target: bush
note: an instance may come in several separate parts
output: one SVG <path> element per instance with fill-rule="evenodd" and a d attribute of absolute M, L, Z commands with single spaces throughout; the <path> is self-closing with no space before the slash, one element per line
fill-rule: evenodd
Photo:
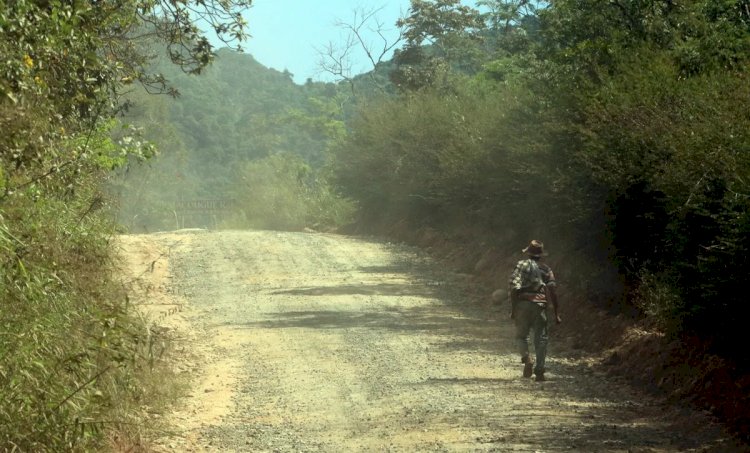
<path fill-rule="evenodd" d="M 135 422 L 132 406 L 145 392 L 136 375 L 146 364 L 145 326 L 133 318 L 123 292 L 114 284 L 113 267 L 109 257 L 109 243 L 112 226 L 100 212 L 91 212 L 97 196 L 92 192 L 75 200 L 51 197 L 34 187 L 5 202 L 0 219 L 0 264 L 2 268 L 0 326 L 2 333 L 0 346 L 0 449 L 27 451 L 86 451 L 101 445 L 103 431 Z"/>
<path fill-rule="evenodd" d="M 121 162 L 129 149 L 116 146 L 108 137 L 109 129 L 103 125 L 82 134 L 51 135 L 40 147 L 34 158 L 14 167 L 12 154 L 0 154 L 4 190 L 0 200 L 0 340 L 0 450 L 43 451 L 86 451 L 103 446 L 105 431 L 138 432 L 139 400 L 150 397 L 142 380 L 150 361 L 147 329 L 128 305 L 126 294 L 118 282 L 111 252 L 111 241 L 115 226 L 104 195 L 99 191 L 99 184 L 108 170 Z M 31 150 L 28 126 L 40 121 L 36 112 L 19 110 L 27 120 L 16 133 L 15 146 Z M 55 145 L 55 153 L 45 153 L 46 146 Z"/>
<path fill-rule="evenodd" d="M 741 330 L 739 320 L 750 314 L 738 283 L 744 279 L 744 264 L 746 260 L 750 182 L 750 114 L 750 90 L 743 74 L 733 73 L 707 73 L 684 79 L 669 60 L 657 56 L 647 59 L 642 53 L 639 66 L 631 65 L 614 78 L 587 104 L 585 134 L 588 138 L 576 159 L 609 194 L 610 231 L 617 261 L 640 301 L 648 294 L 647 310 L 672 332 L 688 331 L 726 346 L 740 340 L 737 335 Z M 674 295 L 669 297 L 653 297 L 666 291 Z"/>
<path fill-rule="evenodd" d="M 245 227 L 263 229 L 300 230 L 306 227 L 317 229 L 332 229 L 350 222 L 354 211 L 354 205 L 334 192 L 328 184 L 320 171 L 315 171 L 299 157 L 291 154 L 276 154 L 263 159 L 247 162 L 236 172 L 235 196 L 239 213 L 223 224 L 230 227 Z"/>

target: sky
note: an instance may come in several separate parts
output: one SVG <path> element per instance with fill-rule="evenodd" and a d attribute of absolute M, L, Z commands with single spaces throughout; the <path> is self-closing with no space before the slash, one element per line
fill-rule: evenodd
<path fill-rule="evenodd" d="M 381 8 L 376 16 L 390 31 L 390 35 L 394 40 L 397 35 L 395 23 L 400 16 L 408 11 L 410 0 L 254 0 L 252 8 L 245 15 L 251 37 L 243 45 L 244 50 L 265 66 L 281 71 L 287 69 L 293 74 L 295 83 L 303 84 L 308 77 L 316 81 L 336 81 L 330 74 L 321 73 L 318 63 L 321 57 L 315 48 L 323 49 L 330 43 L 340 46 L 346 41 L 346 33 L 334 25 L 337 20 L 351 23 L 354 16 L 354 11 L 364 9 L 370 11 Z M 371 70 L 364 54 L 359 50 L 353 57 L 353 75 Z M 376 35 L 370 33 L 369 40 L 379 39 Z"/>

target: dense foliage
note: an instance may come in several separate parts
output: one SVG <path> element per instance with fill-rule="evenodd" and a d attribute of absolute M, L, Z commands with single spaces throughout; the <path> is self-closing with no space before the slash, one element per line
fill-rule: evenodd
<path fill-rule="evenodd" d="M 149 54 L 142 38 L 159 39 L 170 51 L 167 58 L 189 72 L 197 72 L 211 60 L 210 48 L 191 19 L 195 10 L 218 20 L 212 22 L 227 39 L 242 37 L 244 25 L 237 15 L 249 1 L 203 2 L 129 0 L 111 1 L 41 2 L 20 0 L 0 3 L 0 199 L 0 422 L 0 451 L 89 451 L 103 446 L 104 432 L 137 433 L 142 427 L 136 415 L 149 397 L 144 379 L 154 352 L 153 337 L 130 309 L 118 279 L 111 249 L 114 227 L 102 183 L 115 167 L 151 156 L 152 148 L 132 136 L 130 129 L 115 125 L 112 118 L 120 108 L 119 94 L 137 81 L 153 90 L 168 91 L 161 76 L 145 71 Z"/>
<path fill-rule="evenodd" d="M 131 231 L 151 231 L 178 227 L 267 227 L 294 229 L 306 227 L 327 228 L 346 221 L 342 213 L 351 211 L 326 182 L 321 168 L 326 161 L 328 147 L 344 135 L 343 96 L 334 84 L 308 82 L 303 86 L 294 85 L 289 72 L 266 68 L 249 56 L 222 48 L 213 64 L 204 70 L 200 77 L 189 76 L 169 67 L 165 61 L 156 61 L 155 66 L 181 94 L 176 100 L 149 96 L 136 90 L 128 95 L 133 107 L 122 117 L 122 121 L 135 127 L 160 150 L 161 156 L 146 167 L 132 161 L 113 182 L 113 190 L 119 195 L 121 223 Z M 220 212 L 182 212 L 179 203 L 186 200 L 221 201 L 231 202 L 235 208 Z M 330 210 L 318 200 L 324 194 L 331 203 Z"/>
<path fill-rule="evenodd" d="M 672 334 L 700 336 L 719 352 L 744 362 L 747 358 L 731 346 L 742 342 L 742 322 L 749 313 L 742 288 L 750 239 L 750 86 L 747 82 L 750 39 L 750 5 L 744 0 L 667 2 L 658 0 L 600 2 L 591 0 L 555 0 L 545 4 L 500 0 L 479 2 L 476 11 L 451 1 L 413 1 L 409 17 L 402 22 L 411 38 L 396 56 L 395 82 L 404 81 L 401 96 L 368 103 L 352 123 L 349 136 L 336 150 L 335 180 L 361 204 L 365 219 L 408 220 L 411 225 L 447 226 L 501 232 L 499 237 L 523 243 L 533 235 L 557 238 L 558 247 L 588 257 L 589 268 L 580 268 L 579 287 L 591 300 L 611 304 L 618 291 L 601 292 L 600 272 L 612 263 L 625 282 L 625 306 L 618 300 L 614 306 L 634 308 Z M 481 59 L 478 70 L 467 64 L 467 56 Z M 435 78 L 438 62 L 443 74 Z"/>

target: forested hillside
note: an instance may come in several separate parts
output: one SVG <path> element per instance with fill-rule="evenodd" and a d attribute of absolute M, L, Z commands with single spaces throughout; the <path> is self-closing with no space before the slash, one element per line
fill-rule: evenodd
<path fill-rule="evenodd" d="M 264 67 L 251 56 L 228 49 L 221 49 L 212 64 L 198 77 L 187 74 L 161 60 L 154 62 L 153 70 L 163 75 L 178 93 L 176 98 L 151 96 L 141 89 L 133 90 L 128 97 L 133 106 L 122 116 L 121 121 L 138 129 L 143 139 L 157 147 L 160 157 L 145 164 L 133 160 L 114 182 L 113 189 L 120 201 L 122 223 L 131 231 L 151 231 L 181 227 L 248 227 L 298 229 L 307 226 L 329 226 L 349 217 L 352 208 L 334 196 L 320 175 L 329 144 L 344 134 L 342 103 L 346 101 L 335 84 L 309 82 L 303 86 L 293 84 L 291 74 Z M 228 200 L 233 209 L 218 212 L 180 210 L 180 201 L 205 201 Z"/>

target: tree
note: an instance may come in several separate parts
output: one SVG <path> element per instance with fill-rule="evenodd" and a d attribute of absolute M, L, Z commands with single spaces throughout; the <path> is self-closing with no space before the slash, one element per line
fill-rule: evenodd
<path fill-rule="evenodd" d="M 556 146 L 573 184 L 586 188 L 595 203 L 585 208 L 593 212 L 606 212 L 606 228 L 601 236 L 611 241 L 612 257 L 628 285 L 626 297 L 669 332 L 678 335 L 699 335 L 723 353 L 741 340 L 741 321 L 749 312 L 736 282 L 743 281 L 742 270 L 746 266 L 749 162 L 747 158 L 750 96 L 746 79 L 750 60 L 750 12 L 745 1 L 696 1 L 680 4 L 658 0 L 597 2 L 589 0 L 559 0 L 540 13 L 542 45 L 536 52 L 556 78 L 541 95 L 548 98 L 558 126 Z M 640 227 L 636 232 L 631 226 L 635 218 Z M 745 357 L 733 357 L 750 367 Z"/>
<path fill-rule="evenodd" d="M 169 0 L 113 0 L 105 2 L 16 2 L 13 7 L 0 9 L 0 53 L 9 57 L 0 60 L 0 129 L 12 132 L 0 138 L 0 159 L 9 164 L 11 170 L 25 171 L 32 168 L 44 167 L 35 175 L 29 175 L 24 185 L 39 178 L 54 175 L 61 167 L 74 166 L 88 155 L 85 147 L 72 154 L 62 155 L 53 143 L 61 139 L 92 131 L 98 123 L 113 115 L 122 107 L 119 98 L 129 85 L 137 81 L 160 92 L 167 90 L 166 81 L 161 75 L 149 73 L 146 66 L 152 57 L 150 48 L 156 41 L 165 44 L 171 61 L 187 72 L 197 73 L 211 61 L 213 48 L 199 30 L 199 20 L 208 23 L 221 39 L 227 42 L 240 41 L 245 38 L 245 24 L 241 14 L 250 4 L 250 0 L 236 0 L 217 2 Z M 6 186 L 6 192 L 14 190 L 12 184 Z"/>
<path fill-rule="evenodd" d="M 488 11 L 481 15 L 486 24 L 485 41 L 487 52 L 498 58 L 530 51 L 532 45 L 538 37 L 538 12 L 545 7 L 545 2 L 532 2 L 528 0 L 479 0 L 476 5 Z"/>
<path fill-rule="evenodd" d="M 112 239 L 115 229 L 102 185 L 113 169 L 133 159 L 151 156 L 151 147 L 115 126 L 114 116 L 124 107 L 120 96 L 138 82 L 164 91 L 164 79 L 145 70 L 157 41 L 169 48 L 168 57 L 188 72 L 198 72 L 211 59 L 211 46 L 198 30 L 198 21 L 204 20 L 228 40 L 245 36 L 240 13 L 250 0 L 107 0 L 45 1 L 17 0 L 0 5 L 0 222 L 0 321 L 3 331 L 0 353 L 0 451 L 103 451 L 103 427 L 142 426 L 135 409 L 149 398 L 138 378 L 139 368 L 146 366 L 142 339 L 152 337 L 132 314 L 113 268 Z"/>
<path fill-rule="evenodd" d="M 446 75 L 454 68 L 459 70 L 472 72 L 477 69 L 480 35 L 480 31 L 485 27 L 480 13 L 475 9 L 460 4 L 460 0 L 412 0 L 408 16 L 398 21 L 397 25 L 403 28 L 404 47 L 396 52 L 394 56 L 396 67 L 391 74 L 391 81 L 402 90 L 411 91 L 427 87 L 435 87 L 445 82 Z"/>
<path fill-rule="evenodd" d="M 349 84 L 352 94 L 356 95 L 355 84 L 355 75 L 352 68 L 352 55 L 358 51 L 364 54 L 370 66 L 369 77 L 374 86 L 380 86 L 375 77 L 377 68 L 382 64 L 391 52 L 403 39 L 403 32 L 400 28 L 396 37 L 388 37 L 389 31 L 379 19 L 377 14 L 384 8 L 367 9 L 362 8 L 354 10 L 351 22 L 337 20 L 334 25 L 346 32 L 346 41 L 340 45 L 330 42 L 323 48 L 317 50 L 319 57 L 318 67 L 323 71 Z M 370 36 L 378 36 L 374 43 L 370 38 Z"/>

